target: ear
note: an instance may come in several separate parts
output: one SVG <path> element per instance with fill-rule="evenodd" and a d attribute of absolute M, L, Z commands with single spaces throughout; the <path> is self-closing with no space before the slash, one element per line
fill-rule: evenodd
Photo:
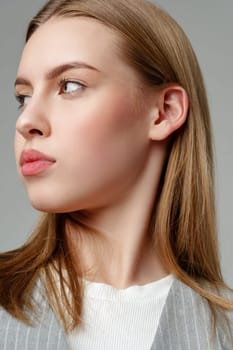
<path fill-rule="evenodd" d="M 188 97 L 186 92 L 181 86 L 177 85 L 170 85 L 161 89 L 156 97 L 156 107 L 153 112 L 151 125 L 150 126 L 150 139 L 159 141 L 167 139 L 171 134 L 182 126 L 185 122 L 187 117 L 189 105 Z"/>

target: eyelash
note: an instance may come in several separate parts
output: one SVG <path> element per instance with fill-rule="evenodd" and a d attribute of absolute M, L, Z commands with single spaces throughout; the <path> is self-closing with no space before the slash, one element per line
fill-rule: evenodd
<path fill-rule="evenodd" d="M 86 87 L 84 84 L 78 81 L 72 80 L 67 78 L 63 78 L 60 82 L 59 80 L 58 87 L 59 89 L 58 94 L 61 95 L 61 94 L 68 95 L 76 94 L 79 91 L 66 92 L 62 92 L 62 88 L 68 83 L 75 84 L 79 85 L 81 90 Z M 20 94 L 16 94 L 15 96 L 18 103 L 19 103 L 18 108 L 20 111 L 24 106 L 25 108 L 25 98 L 29 97 L 30 98 L 32 96 L 28 95 Z M 77 90 L 79 90 L 78 88 Z"/>
<path fill-rule="evenodd" d="M 24 100 L 26 97 L 30 97 L 29 95 L 17 94 L 19 95 L 15 95 L 16 99 L 19 104 L 17 108 L 20 110 L 25 106 L 25 104 Z"/>
<path fill-rule="evenodd" d="M 72 80 L 68 78 L 63 78 L 58 84 L 59 90 L 59 94 L 71 95 L 76 93 L 79 91 L 67 92 L 61 92 L 61 89 L 65 87 L 64 86 L 68 83 L 75 84 L 79 85 L 81 90 L 83 90 L 86 86 L 82 83 L 80 81 Z"/>

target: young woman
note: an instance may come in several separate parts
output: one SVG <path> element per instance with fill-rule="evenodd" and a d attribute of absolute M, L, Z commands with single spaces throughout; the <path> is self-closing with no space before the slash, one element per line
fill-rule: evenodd
<path fill-rule="evenodd" d="M 193 50 L 183 31 L 167 13 L 150 3 L 142 0 L 50 0 L 30 22 L 15 84 L 16 95 L 20 106 L 20 114 L 16 124 L 15 149 L 17 167 L 26 187 L 31 204 L 43 213 L 37 227 L 28 241 L 20 248 L 0 255 L 0 348 L 5 350 L 20 349 L 151 349 L 155 350 L 232 349 L 232 304 L 230 292 L 222 278 L 218 256 L 214 201 L 213 161 L 209 112 L 202 76 Z"/>

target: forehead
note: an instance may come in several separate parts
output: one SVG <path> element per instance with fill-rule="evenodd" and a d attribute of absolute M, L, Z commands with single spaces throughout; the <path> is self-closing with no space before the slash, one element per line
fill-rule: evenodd
<path fill-rule="evenodd" d="M 119 65 L 120 40 L 121 40 L 118 34 L 106 26 L 93 19 L 81 17 L 73 18 L 53 18 L 40 26 L 31 37 L 24 47 L 18 71 L 22 74 L 27 73 L 28 69 L 46 69 L 67 61 L 74 61 L 78 60 L 86 62 L 91 65 L 95 66 L 97 69 L 112 67 L 117 60 Z"/>

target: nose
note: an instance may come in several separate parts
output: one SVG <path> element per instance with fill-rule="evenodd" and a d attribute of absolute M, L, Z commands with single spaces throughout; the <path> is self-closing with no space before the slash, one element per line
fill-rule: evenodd
<path fill-rule="evenodd" d="M 24 109 L 21 114 L 18 118 L 16 124 L 16 131 L 22 135 L 26 139 L 30 139 L 36 136 L 42 137 L 46 137 L 50 135 L 51 131 L 51 127 L 50 122 L 48 116 L 48 109 L 46 108 L 45 101 L 41 102 L 37 98 L 37 102 L 33 97 L 30 102 Z"/>

